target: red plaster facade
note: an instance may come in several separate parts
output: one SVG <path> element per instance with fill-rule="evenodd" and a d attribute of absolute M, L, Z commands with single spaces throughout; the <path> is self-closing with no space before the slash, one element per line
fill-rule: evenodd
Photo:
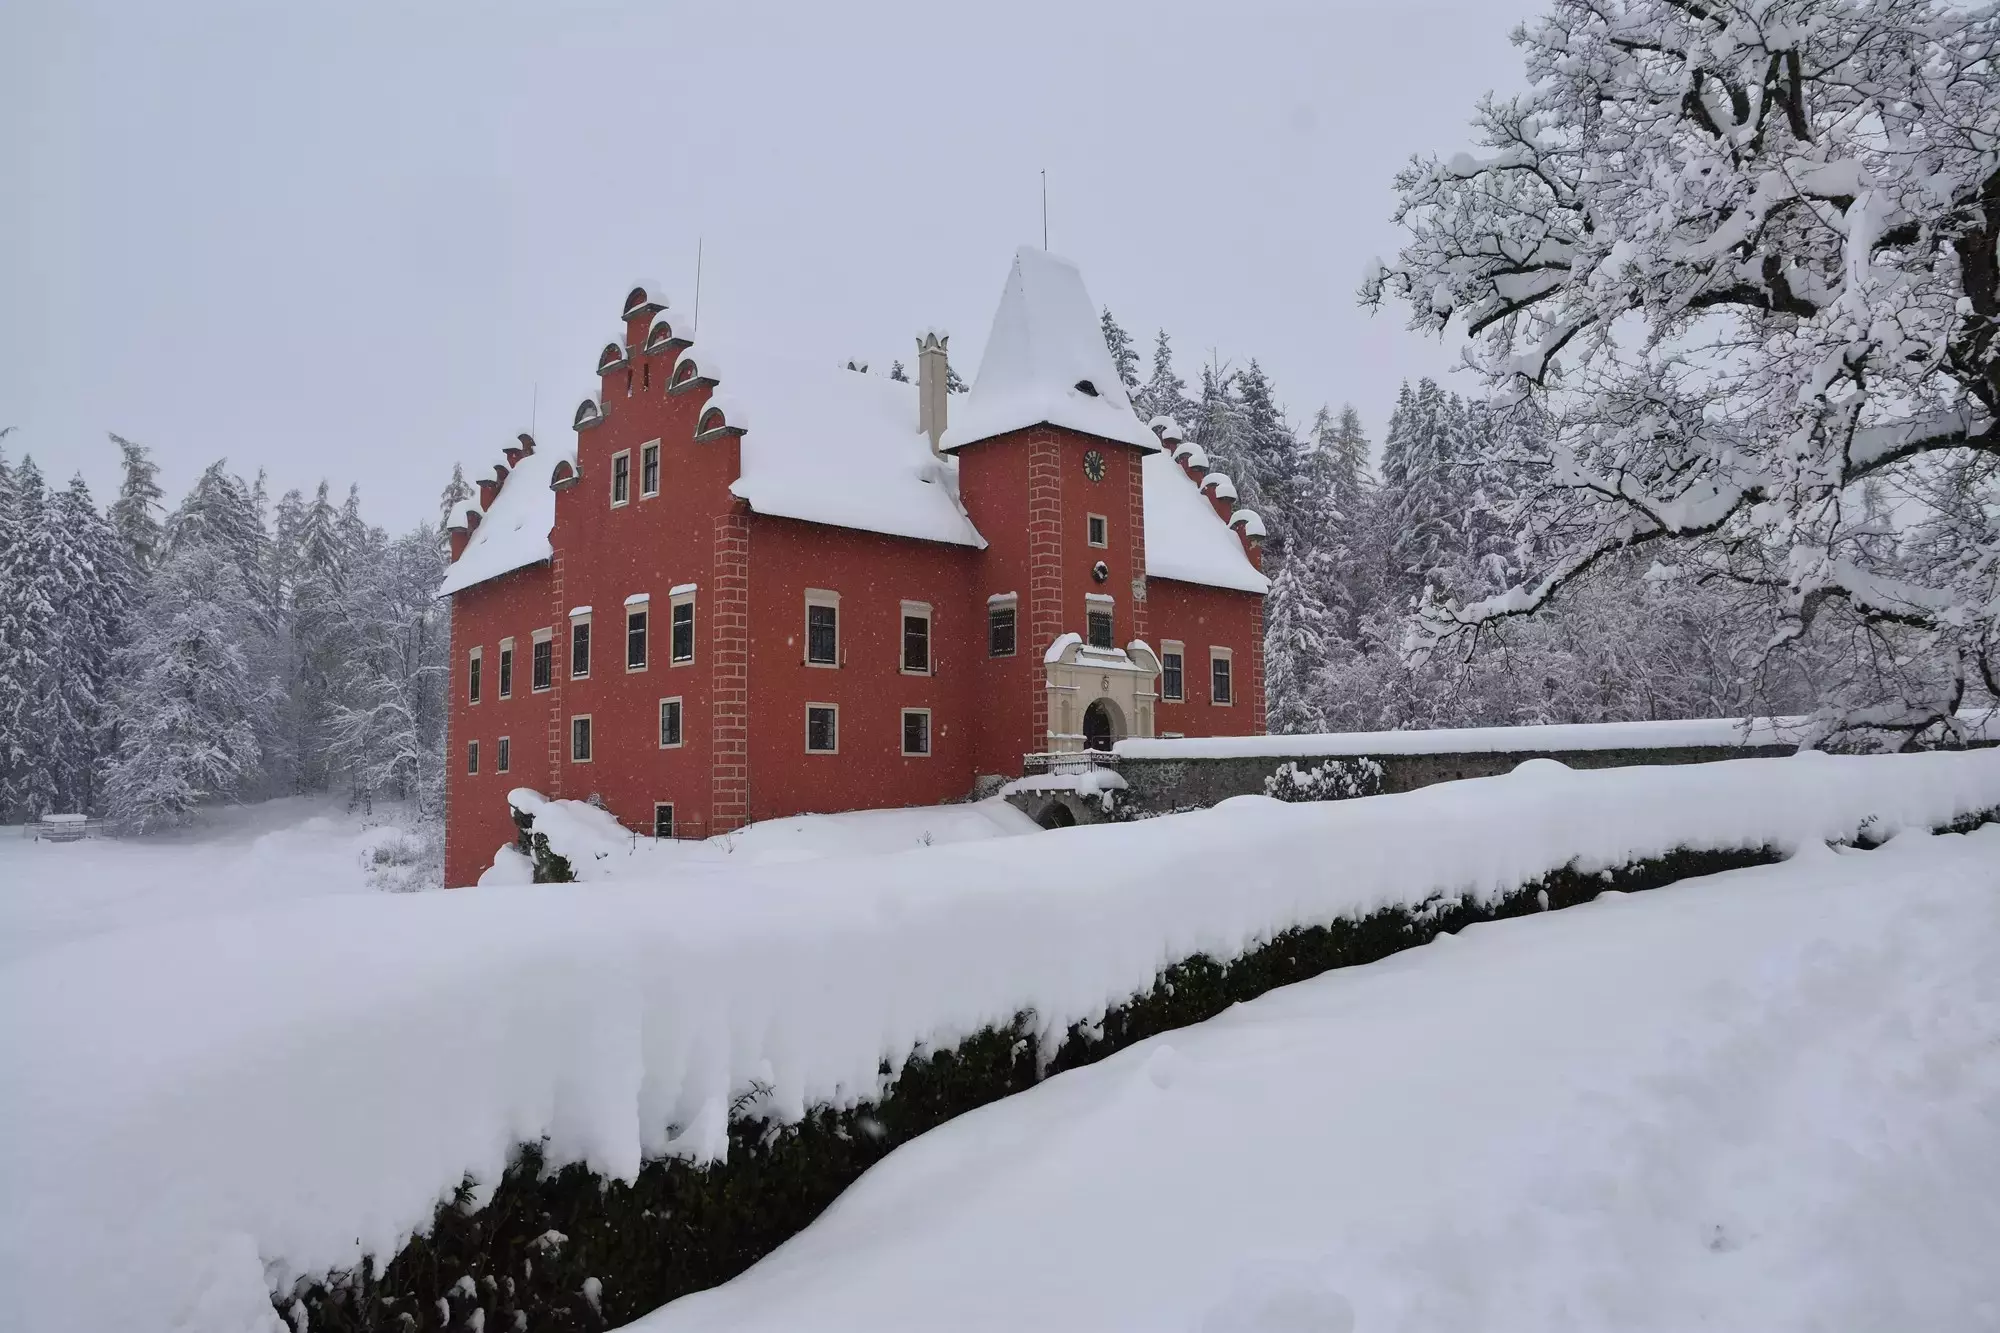
<path fill-rule="evenodd" d="M 987 545 L 984 550 L 758 514 L 729 492 L 740 470 L 739 440 L 705 411 L 715 385 L 704 379 L 668 388 L 683 341 L 663 338 L 642 298 L 626 322 L 624 346 L 605 349 L 597 418 L 578 431 L 574 468 L 556 467 L 552 557 L 453 593 L 446 882 L 469 885 L 514 835 L 505 794 L 518 786 L 576 800 L 595 796 L 630 829 L 652 831 L 656 804 L 671 804 L 677 832 L 702 836 L 789 814 L 933 803 L 964 796 L 982 774 L 1019 775 L 1024 754 L 1051 748 L 1044 653 L 1059 634 L 1084 631 L 1090 595 L 1112 597 L 1115 644 L 1182 645 L 1182 697 L 1157 689 L 1156 734 L 1237 735 L 1263 731 L 1262 596 L 1145 576 L 1143 454 L 1134 447 L 1046 424 L 977 442 L 957 451 L 960 500 Z M 837 662 L 808 662 L 807 605 L 836 604 Z M 997 657 L 989 651 L 989 599 L 1016 595 L 1016 651 Z M 929 612 L 929 670 L 906 671 L 902 652 L 905 609 Z M 835 753 L 809 752 L 807 712 L 812 705 L 836 708 Z M 903 711 L 929 710 L 929 754 L 905 752 Z M 675 606 L 692 605 L 693 641 L 676 660 Z M 628 666 L 628 616 L 644 609 L 643 659 Z M 662 744 L 661 701 L 679 700 L 678 743 Z M 1232 699 L 1214 699 L 1214 655 L 1231 660 Z M 590 624 L 587 671 L 572 660 L 573 627 Z M 647 493 L 644 450 L 657 445 L 659 488 Z M 549 677 L 537 682 L 534 643 L 548 641 Z M 618 457 L 628 458 L 626 499 L 613 502 Z M 578 720 L 589 720 L 588 757 L 572 750 Z M 509 690 L 500 694 L 502 644 L 512 645 Z M 1102 478 L 1086 474 L 1089 453 L 1102 458 Z M 481 487 L 488 510 L 505 483 Z M 454 557 L 469 534 L 454 530 Z"/>

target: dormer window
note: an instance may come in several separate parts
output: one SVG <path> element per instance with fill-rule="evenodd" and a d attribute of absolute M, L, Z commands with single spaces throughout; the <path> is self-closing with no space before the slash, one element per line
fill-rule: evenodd
<path fill-rule="evenodd" d="M 1077 381 L 1074 387 L 1076 391 L 1090 397 L 1099 397 L 1099 391 L 1089 379 Z"/>

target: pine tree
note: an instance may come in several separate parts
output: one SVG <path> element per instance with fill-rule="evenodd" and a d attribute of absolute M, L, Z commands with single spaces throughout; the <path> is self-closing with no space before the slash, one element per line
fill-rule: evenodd
<path fill-rule="evenodd" d="M 158 466 L 151 460 L 150 450 L 113 433 L 108 438 L 120 449 L 123 479 L 117 498 L 110 507 L 108 519 L 124 544 L 134 568 L 141 572 L 151 568 L 163 540 L 163 530 L 159 515 L 162 509 L 163 492 L 157 482 Z"/>
<path fill-rule="evenodd" d="M 1325 434 L 1316 429 L 1315 438 L 1331 458 L 1330 480 L 1334 507 L 1346 524 L 1353 525 L 1361 521 L 1368 470 L 1368 442 L 1358 413 L 1351 404 L 1343 404 L 1337 420 Z"/>
<path fill-rule="evenodd" d="M 1404 600 L 1415 598 L 1427 587 L 1445 591 L 1462 567 L 1457 521 L 1462 509 L 1455 494 L 1452 469 L 1453 433 L 1464 410 L 1431 379 L 1423 378 L 1412 394 L 1406 385 L 1392 418 L 1384 453 L 1383 480 L 1387 513 L 1386 550 L 1392 584 Z"/>
<path fill-rule="evenodd" d="M 1284 531 L 1290 526 L 1292 479 L 1300 460 L 1297 440 L 1276 402 L 1274 387 L 1254 357 L 1235 377 L 1235 398 L 1239 417 L 1240 453 L 1232 460 L 1231 475 L 1242 503 L 1257 510 L 1278 538 L 1281 552 Z"/>
<path fill-rule="evenodd" d="M 0 564 L 0 809 L 33 818 L 54 809 L 57 797 L 47 738 L 42 734 L 40 702 L 51 669 L 59 587 L 55 530 L 41 473 L 30 455 L 12 472 L 4 564 Z"/>
<path fill-rule="evenodd" d="M 1157 330 L 1150 378 L 1133 396 L 1140 415 L 1148 420 L 1162 416 L 1171 418 L 1185 430 L 1194 430 L 1199 424 L 1197 406 L 1187 397 L 1185 381 L 1175 373 L 1170 338 L 1165 329 Z"/>
<path fill-rule="evenodd" d="M 169 554 L 156 570 L 136 616 L 133 640 L 120 656 L 123 680 L 112 709 L 119 736 L 119 750 L 108 766 L 106 785 L 111 814 L 132 831 L 144 832 L 182 822 L 202 803 L 239 794 L 255 781 L 261 756 L 255 719 L 267 712 L 265 692 L 260 690 L 241 636 L 257 602 L 223 543 L 169 543 Z"/>
<path fill-rule="evenodd" d="M 63 810 L 86 813 L 98 807 L 98 778 L 106 732 L 112 670 L 134 585 L 124 540 L 95 508 L 85 482 L 79 474 L 47 509 L 53 531 L 54 611 L 46 677 L 36 695 L 36 729 L 42 741 L 55 802 Z"/>
<path fill-rule="evenodd" d="M 186 497 L 166 521 L 164 529 L 165 548 L 170 555 L 197 545 L 222 552 L 234 565 L 245 588 L 252 592 L 255 620 L 268 631 L 275 628 L 266 608 L 271 600 L 259 594 L 271 568 L 267 535 L 250 488 L 242 480 L 226 471 L 226 462 L 219 460 L 204 470 Z"/>
<path fill-rule="evenodd" d="M 1265 663 L 1268 730 L 1278 734 L 1302 734 L 1326 730 L 1326 714 L 1321 702 L 1319 670 L 1329 659 L 1333 646 L 1333 618 L 1321 592 L 1328 571 L 1321 552 L 1296 538 L 1291 552 L 1279 570 L 1266 601 Z"/>
<path fill-rule="evenodd" d="M 472 498 L 474 491 L 465 478 L 461 464 L 454 463 L 452 476 L 440 496 L 440 514 L 439 527 L 441 531 L 454 525 L 467 502 Z"/>
<path fill-rule="evenodd" d="M 329 715 L 329 767 L 344 777 L 355 802 L 365 808 L 383 794 L 417 801 L 424 817 L 437 815 L 442 787 L 441 747 L 443 739 L 446 617 L 434 595 L 445 568 L 434 534 L 421 529 L 390 542 L 357 580 L 352 590 L 348 625 L 352 641 Z"/>
<path fill-rule="evenodd" d="M 1101 313 L 1101 331 L 1120 380 L 1130 396 L 1141 388 L 1138 376 L 1138 357 L 1131 337 L 1117 322 L 1107 306 Z"/>
<path fill-rule="evenodd" d="M 887 377 L 892 380 L 905 383 L 909 382 L 904 363 L 899 359 L 893 361 Z"/>

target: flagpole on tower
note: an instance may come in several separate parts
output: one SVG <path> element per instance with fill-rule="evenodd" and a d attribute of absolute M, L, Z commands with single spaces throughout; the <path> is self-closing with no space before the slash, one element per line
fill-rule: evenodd
<path fill-rule="evenodd" d="M 1042 198 L 1042 248 L 1046 251 L 1048 247 L 1047 196 L 1047 176 L 1046 169 L 1041 169 Z"/>

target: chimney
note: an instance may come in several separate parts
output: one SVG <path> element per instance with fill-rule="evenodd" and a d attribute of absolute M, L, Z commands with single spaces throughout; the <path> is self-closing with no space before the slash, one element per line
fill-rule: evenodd
<path fill-rule="evenodd" d="M 917 338 L 918 385 L 920 429 L 928 435 L 933 453 L 937 455 L 939 442 L 947 424 L 948 336 L 932 329 Z"/>

